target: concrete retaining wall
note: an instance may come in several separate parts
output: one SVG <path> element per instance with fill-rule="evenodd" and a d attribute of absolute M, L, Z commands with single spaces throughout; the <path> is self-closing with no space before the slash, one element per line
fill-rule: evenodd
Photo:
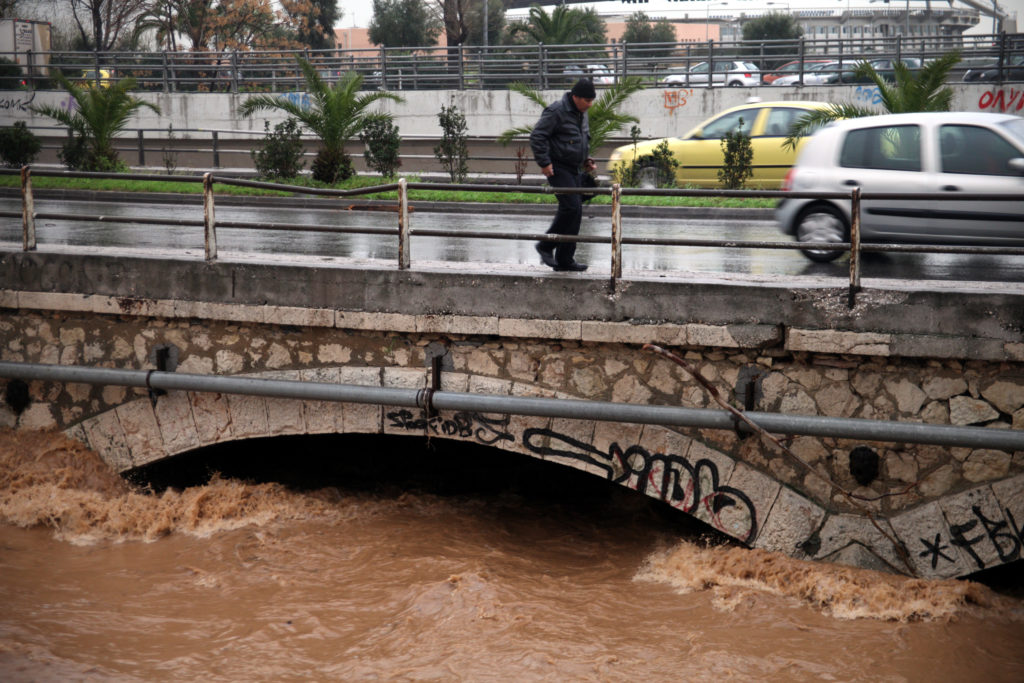
<path fill-rule="evenodd" d="M 692 88 L 646 89 L 631 96 L 621 110 L 640 119 L 643 136 L 653 138 L 681 135 L 716 113 L 754 97 L 764 100 L 811 100 L 846 102 L 867 106 L 877 105 L 879 98 L 875 85 L 828 87 Z M 511 128 L 533 124 L 540 113 L 538 107 L 524 97 L 506 90 L 439 91 L 397 91 L 404 103 L 382 102 L 378 108 L 393 114 L 402 134 L 408 136 L 437 137 L 442 133 L 437 119 L 442 105 L 455 106 L 467 117 L 468 131 L 471 136 L 494 137 Z M 159 116 L 144 108 L 127 127 L 166 131 L 170 124 L 177 130 L 192 129 L 244 132 L 248 135 L 262 135 L 264 119 L 274 123 L 284 118 L 281 114 L 267 112 L 251 119 L 242 119 L 236 113 L 239 105 L 248 96 L 216 93 L 192 94 L 141 93 L 141 97 L 161 108 Z M 1005 86 L 964 84 L 954 84 L 953 110 L 1006 112 L 1024 114 L 1024 88 L 1019 84 Z M 34 126 L 52 126 L 55 122 L 30 112 L 29 105 L 46 103 L 56 106 L 70 106 L 68 95 L 62 92 L 0 91 L 0 110 L 5 121 L 24 120 Z M 301 104 L 308 97 L 299 91 L 279 95 Z M 557 99 L 563 91 L 544 92 L 549 101 Z"/>

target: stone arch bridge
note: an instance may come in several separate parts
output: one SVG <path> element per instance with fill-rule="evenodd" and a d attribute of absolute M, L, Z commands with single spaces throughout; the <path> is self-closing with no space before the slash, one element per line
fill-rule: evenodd
<path fill-rule="evenodd" d="M 747 544 L 800 557 L 937 577 L 959 576 L 1020 559 L 1024 544 L 1024 292 L 1016 285 L 973 290 L 892 282 L 868 283 L 851 309 L 843 283 L 816 280 L 747 282 L 671 277 L 625 277 L 612 289 L 600 275 L 553 274 L 526 267 L 499 272 L 456 272 L 441 266 L 398 271 L 328 259 L 308 262 L 231 257 L 208 263 L 200 257 L 111 250 L 0 251 L 0 425 L 20 429 L 58 429 L 87 444 L 120 472 L 211 444 L 272 435 L 330 433 L 419 434 L 471 441 L 579 469 L 661 499 Z M 728 402 L 753 413 L 962 427 L 970 437 L 952 445 L 900 440 L 869 441 L 833 433 L 785 437 L 788 453 L 770 441 L 737 429 L 516 414 L 471 409 L 425 411 L 417 407 L 182 390 L 151 393 L 142 387 L 48 379 L 13 379 L 24 365 L 167 371 L 175 374 L 418 390 L 517 398 L 575 399 L 627 405 L 717 409 L 709 390 L 678 365 L 641 347 L 653 342 L 680 354 Z"/>

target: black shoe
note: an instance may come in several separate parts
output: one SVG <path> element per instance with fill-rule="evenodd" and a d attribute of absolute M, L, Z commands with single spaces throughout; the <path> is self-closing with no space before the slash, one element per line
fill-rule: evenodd
<path fill-rule="evenodd" d="M 568 271 L 581 272 L 587 270 L 588 266 L 575 261 L 572 261 L 567 264 L 556 264 L 552 266 L 555 271 Z"/>
<path fill-rule="evenodd" d="M 535 247 L 540 257 L 543 264 L 557 270 L 557 264 L 553 252 L 543 249 L 539 242 Z"/>

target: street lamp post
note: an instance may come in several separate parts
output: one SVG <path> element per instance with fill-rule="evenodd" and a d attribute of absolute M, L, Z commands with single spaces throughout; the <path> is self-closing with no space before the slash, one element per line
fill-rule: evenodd
<path fill-rule="evenodd" d="M 706 6 L 705 37 L 705 41 L 709 40 L 709 34 L 710 12 L 711 3 L 710 0 L 706 0 L 705 4 Z M 723 7 L 728 5 L 727 1 L 714 5 L 717 7 Z M 721 37 L 719 34 L 719 38 Z"/>

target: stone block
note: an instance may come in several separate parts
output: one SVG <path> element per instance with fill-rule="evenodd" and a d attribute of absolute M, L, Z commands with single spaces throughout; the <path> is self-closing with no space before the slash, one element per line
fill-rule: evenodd
<path fill-rule="evenodd" d="M 501 318 L 499 322 L 498 334 L 503 337 L 547 339 L 566 339 L 579 340 L 582 336 L 582 322 L 578 320 L 572 321 L 529 319 L 513 319 Z"/>
<path fill-rule="evenodd" d="M 1000 413 L 985 401 L 967 396 L 956 396 L 950 399 L 950 424 L 961 426 L 984 423 L 998 418 Z"/>
<path fill-rule="evenodd" d="M 787 329 L 786 348 L 792 351 L 807 351 L 811 352 L 883 356 L 891 355 L 889 346 L 893 335 L 882 333 L 865 333 L 834 330 L 810 330 L 795 328 Z"/>
<path fill-rule="evenodd" d="M 627 471 L 633 472 L 618 482 L 623 485 L 641 491 L 638 471 L 645 469 L 649 456 L 643 450 L 635 447 L 639 444 L 643 427 L 639 424 L 598 421 L 595 426 L 593 437 L 590 446 L 593 458 L 599 462 L 603 461 L 611 466 L 617 480 Z"/>
<path fill-rule="evenodd" d="M 716 517 L 720 529 L 731 536 L 749 544 L 754 543 L 776 501 L 782 485 L 771 477 L 742 462 L 737 462 L 726 484 L 732 491 L 723 490 L 723 495 L 732 501 L 722 506 L 726 499 L 722 498 L 715 504 L 721 506 Z"/>
<path fill-rule="evenodd" d="M 999 379 L 981 389 L 981 396 L 1001 411 L 1005 413 L 1012 414 L 1024 405 L 1024 378 L 1014 378 L 1012 379 Z"/>
<path fill-rule="evenodd" d="M 351 311 L 345 311 L 337 310 L 335 314 L 335 327 L 343 329 L 368 330 L 382 332 L 392 331 L 397 332 L 416 332 L 416 315 Z"/>
<path fill-rule="evenodd" d="M 117 417 L 115 411 L 111 410 L 84 421 L 82 424 L 88 437 L 89 446 L 113 469 L 119 473 L 128 470 L 141 463 L 135 463 L 132 459 L 123 430 Z"/>
<path fill-rule="evenodd" d="M 819 550 L 814 554 L 814 559 L 822 560 L 839 561 L 837 553 L 854 544 L 859 544 L 869 550 L 871 555 L 882 559 L 887 566 L 887 570 L 905 573 L 910 571 L 900 556 L 900 551 L 893 545 L 893 540 L 899 542 L 888 521 L 883 519 L 877 519 L 876 523 L 884 530 L 885 535 L 865 516 L 853 514 L 834 514 L 827 517 L 818 535 L 820 542 Z M 853 565 L 875 568 L 869 564 Z"/>
<path fill-rule="evenodd" d="M 154 411 L 159 425 L 164 444 L 165 453 L 172 455 L 192 450 L 200 445 L 196 426 L 192 414 L 190 400 L 186 392 L 178 391 L 173 391 L 159 397 Z"/>
<path fill-rule="evenodd" d="M 264 322 L 271 324 L 305 327 L 334 327 L 335 321 L 335 311 L 331 309 L 312 309 L 300 307 L 282 306 L 267 306 L 264 311 Z"/>
<path fill-rule="evenodd" d="M 126 443 L 135 463 L 144 463 L 159 460 L 166 456 L 163 439 L 151 401 L 147 398 L 136 400 L 122 404 L 114 408 L 125 435 Z"/>
<path fill-rule="evenodd" d="M 199 392 L 190 395 L 190 400 L 192 404 L 192 412 L 200 445 L 206 445 L 231 439 L 231 418 L 227 396 L 219 393 Z"/>
<path fill-rule="evenodd" d="M 686 343 L 686 332 L 685 327 L 677 325 L 669 325 L 614 323 L 599 321 L 581 321 L 581 337 L 583 341 L 640 345 L 650 343 L 668 346 L 678 346 Z"/>
<path fill-rule="evenodd" d="M 495 316 L 462 316 L 440 315 L 422 315 L 416 317 L 416 331 L 422 333 L 456 334 L 463 335 L 497 335 L 499 328 L 499 319 Z"/>
<path fill-rule="evenodd" d="M 787 487 L 782 487 L 764 522 L 753 547 L 782 552 L 793 557 L 802 558 L 807 556 L 804 545 L 821 525 L 825 512 L 821 507 Z"/>
<path fill-rule="evenodd" d="M 265 436 L 269 433 L 266 399 L 261 396 L 237 395 L 228 395 L 228 405 L 231 417 L 231 434 L 236 439 L 254 438 Z"/>
<path fill-rule="evenodd" d="M 739 344 L 726 326 L 721 326 L 698 324 L 686 324 L 686 343 L 691 346 L 700 346 L 734 348 L 739 348 Z"/>
<path fill-rule="evenodd" d="M 939 504 L 949 525 L 951 544 L 957 546 L 970 571 L 976 571 L 998 565 L 1019 557 L 1020 541 L 1008 532 L 1008 524 L 999 501 L 990 486 L 981 486 L 940 500 Z"/>
<path fill-rule="evenodd" d="M 924 578 L 948 578 L 962 576 L 975 570 L 952 543 L 948 524 L 938 502 L 932 502 L 894 516 L 889 522 L 895 533 L 907 550 L 909 558 L 918 576 Z"/>
<path fill-rule="evenodd" d="M 303 415 L 307 433 L 315 434 L 324 433 L 335 433 L 342 420 L 343 407 L 340 403 L 332 401 L 305 400 L 303 404 Z M 341 376 L 340 368 L 311 368 L 300 371 L 300 379 L 305 382 L 328 384 L 338 384 Z"/>

